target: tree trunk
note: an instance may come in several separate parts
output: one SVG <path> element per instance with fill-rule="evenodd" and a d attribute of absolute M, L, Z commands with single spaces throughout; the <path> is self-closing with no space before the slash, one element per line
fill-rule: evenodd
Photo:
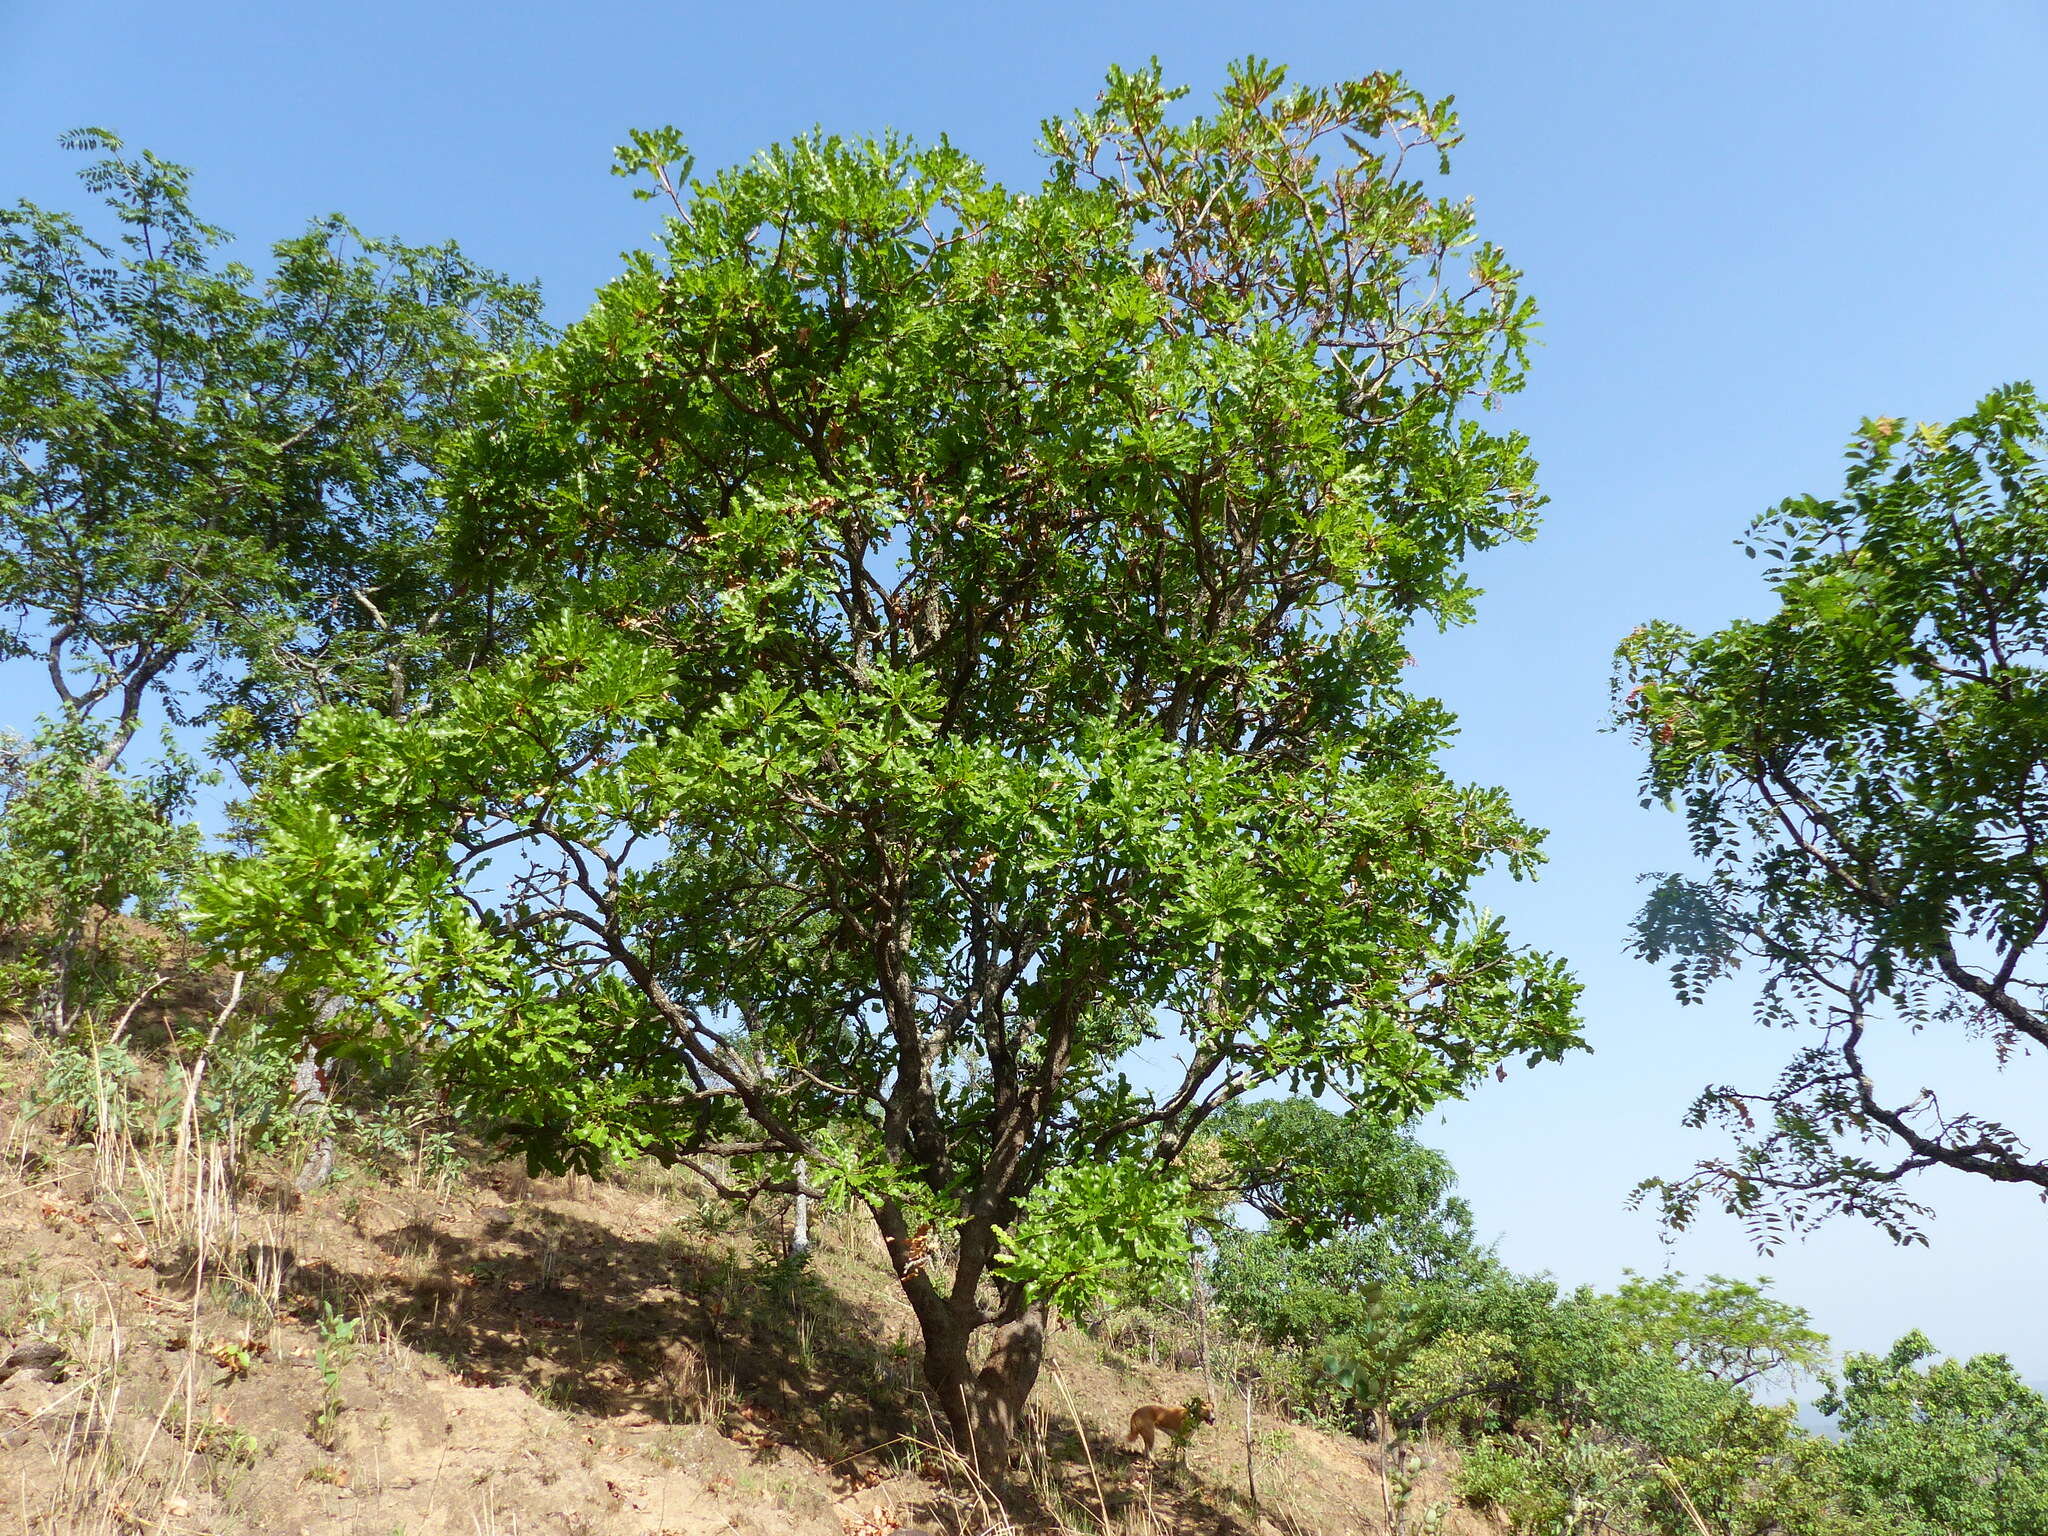
<path fill-rule="evenodd" d="M 37 1000 L 34 1015 L 34 1029 L 48 1038 L 60 1038 L 65 1034 L 69 1021 L 70 980 L 79 946 L 82 941 L 82 927 L 74 926 L 65 932 L 57 948 L 53 972 Z"/>
<path fill-rule="evenodd" d="M 329 1098 L 324 1072 L 315 1048 L 309 1040 L 294 1075 L 293 1114 L 301 1116 L 316 1115 L 327 1109 Z M 295 1188 L 303 1195 L 325 1183 L 332 1173 L 335 1159 L 335 1139 L 330 1125 L 323 1120 L 315 1143 L 295 1180 Z"/>
<path fill-rule="evenodd" d="M 971 1331 L 950 1327 L 926 1330 L 925 1374 L 945 1413 L 956 1443 L 983 1480 L 999 1490 L 1007 1480 L 1010 1450 L 1043 1360 L 1047 1314 L 1044 1306 L 1031 1306 L 1017 1319 L 996 1327 L 987 1360 L 977 1372 L 971 1366 L 968 1349 Z"/>
<path fill-rule="evenodd" d="M 330 1099 L 325 1068 L 313 1036 L 309 1036 L 295 1072 L 292 1111 L 298 1117 L 318 1116 L 318 1139 L 295 1181 L 295 1188 L 303 1195 L 324 1184 L 332 1174 L 335 1158 L 335 1139 L 331 1121 L 326 1115 Z M 324 1031 L 346 1006 L 341 998 L 331 993 L 322 993 L 314 1012 L 315 1031 Z"/>

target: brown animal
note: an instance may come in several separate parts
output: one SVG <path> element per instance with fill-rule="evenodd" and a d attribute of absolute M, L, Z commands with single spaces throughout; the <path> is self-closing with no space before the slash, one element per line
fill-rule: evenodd
<path fill-rule="evenodd" d="M 1146 1403 L 1133 1410 L 1124 1448 L 1135 1451 L 1140 1441 L 1148 1458 L 1153 1454 L 1156 1433 L 1161 1431 L 1176 1440 L 1201 1424 L 1215 1422 L 1212 1406 L 1204 1399 L 1196 1396 L 1180 1407 Z"/>

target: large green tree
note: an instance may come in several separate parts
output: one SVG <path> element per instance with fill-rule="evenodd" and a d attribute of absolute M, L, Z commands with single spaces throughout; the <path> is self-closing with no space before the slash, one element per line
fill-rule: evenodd
<path fill-rule="evenodd" d="M 1467 902 L 1468 883 L 1496 860 L 1527 871 L 1537 843 L 1498 791 L 1456 785 L 1434 763 L 1452 721 L 1401 687 L 1409 623 L 1467 618 L 1466 554 L 1533 530 L 1526 445 L 1474 413 L 1519 383 L 1529 305 L 1466 206 L 1424 189 L 1455 137 L 1453 115 L 1389 75 L 1305 91 L 1248 62 L 1208 116 L 1176 122 L 1158 72 L 1112 73 L 1098 109 L 1046 126 L 1044 182 L 1017 195 L 953 147 L 806 137 L 697 184 L 672 130 L 638 136 L 622 158 L 674 201 L 661 256 L 637 256 L 553 351 L 503 375 L 462 477 L 469 569 L 526 638 L 406 720 L 359 709 L 318 714 L 268 784 L 257 858 L 224 871 L 205 901 L 218 943 L 278 961 L 287 991 L 359 999 L 332 1027 L 351 1051 L 433 1042 L 454 1102 L 556 1166 L 642 1152 L 685 1161 L 732 1193 L 840 1190 L 872 1211 L 923 1333 L 926 1376 L 961 1442 L 996 1467 L 1038 1371 L 1047 1307 L 1182 1246 L 1189 1203 L 1174 1166 L 1211 1114 L 1259 1084 L 1341 1085 L 1371 1113 L 1400 1117 L 1463 1091 L 1509 1055 L 1554 1058 L 1574 1042 L 1574 984 Z"/>
<path fill-rule="evenodd" d="M 1902 1182 L 1924 1168 L 1947 1168 L 2048 1193 L 2048 1165 L 2019 1133 L 1915 1079 L 1886 1086 L 1885 1043 L 1922 1030 L 1980 1043 L 1982 1061 L 2013 1069 L 2048 1040 L 2048 632 L 2048 420 L 2033 390 L 2004 388 L 1948 426 L 1869 421 L 1853 445 L 1843 495 L 1793 498 L 1758 519 L 1745 543 L 1767 557 L 1776 612 L 1699 637 L 1666 623 L 1641 628 L 1621 648 L 1622 714 L 1647 756 L 1646 795 L 1681 805 L 1706 873 L 1661 878 L 1636 927 L 1637 948 L 1650 960 L 1670 959 L 1685 1001 L 1747 961 L 1761 982 L 1758 1016 L 1808 1038 L 1775 1086 L 1759 1091 L 1712 1087 L 1693 1109 L 1695 1123 L 1719 1119 L 1742 1137 L 1739 1153 L 1657 1186 L 1677 1221 L 1709 1198 L 1752 1221 L 1759 1240 L 1836 1211 L 1871 1216 L 1900 1240 L 1915 1238 L 1923 1209 Z"/>
<path fill-rule="evenodd" d="M 68 148 L 98 155 L 81 177 L 105 207 L 99 227 L 27 202 L 0 210 L 0 616 L 0 657 L 34 657 L 48 674 L 55 706 L 108 721 L 100 757 L 108 764 L 127 746 L 153 693 L 176 720 L 231 710 L 228 746 L 278 740 L 309 707 L 374 691 L 392 708 L 403 708 L 408 672 L 456 647 L 435 483 L 447 446 L 466 428 L 469 386 L 484 360 L 535 335 L 537 295 L 467 261 L 456 248 L 367 239 L 336 215 L 272 246 L 266 273 L 223 258 L 229 237 L 193 212 L 190 172 L 147 153 L 130 157 L 114 134 L 89 129 L 66 137 Z"/>

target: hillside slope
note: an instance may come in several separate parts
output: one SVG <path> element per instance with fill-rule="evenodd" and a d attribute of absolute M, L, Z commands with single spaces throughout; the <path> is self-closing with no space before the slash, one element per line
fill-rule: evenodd
<path fill-rule="evenodd" d="M 1118 1444 L 1131 1405 L 1216 1391 L 1201 1378 L 1064 1327 L 1055 1332 L 1018 1472 L 1030 1492 L 1002 1509 L 943 1449 L 921 1387 L 912 1326 L 865 1222 L 826 1221 L 809 1265 L 784 1262 L 772 1223 L 732 1218 L 659 1171 L 608 1180 L 530 1180 L 516 1167 L 398 1159 L 382 1174 L 356 1168 L 302 1200 L 284 1167 L 231 1170 L 222 1147 L 144 1151 L 120 1133 L 89 1141 L 66 1135 L 65 1112 L 23 1113 L 24 1038 L 9 1048 L 9 1106 L 0 1125 L 0 1356 L 37 1341 L 62 1347 L 58 1381 L 18 1368 L 0 1383 L 0 1531 L 106 1536 L 132 1532 L 331 1536 L 699 1536 L 877 1536 L 912 1523 L 955 1533 L 1006 1528 L 1239 1533 L 1383 1532 L 1385 1492 L 1370 1446 L 1253 1411 L 1249 1447 L 1261 1503 L 1252 1513 L 1242 1399 L 1227 1400 L 1179 1463 L 1147 1467 Z M 1435 1467 L 1422 1470 L 1407 1508 L 1409 1529 L 1478 1536 L 1492 1527 L 1455 1503 Z"/>

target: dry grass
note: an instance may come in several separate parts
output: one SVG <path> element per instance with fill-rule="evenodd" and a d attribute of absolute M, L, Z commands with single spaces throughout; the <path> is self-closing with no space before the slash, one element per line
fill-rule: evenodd
<path fill-rule="evenodd" d="M 232 1011 L 218 1002 L 202 1022 L 212 1047 L 154 1057 L 140 1089 L 107 1071 L 94 1076 L 90 1139 L 55 1115 L 10 1113 L 0 1133 L 0 1346 L 34 1335 L 64 1343 L 72 1369 L 61 1384 L 0 1388 L 0 1531 L 76 1536 L 542 1532 L 597 1536 L 732 1532 L 740 1536 L 879 1536 L 910 1522 L 958 1536 L 1285 1536 L 1378 1530 L 1379 1469 L 1359 1443 L 1317 1434 L 1254 1408 L 1258 1509 L 1245 1488 L 1245 1444 L 1228 1422 L 1202 1434 L 1185 1456 L 1148 1464 L 1119 1448 L 1131 1403 L 1231 1393 L 1185 1364 L 1189 1334 L 1155 1320 L 1118 1344 L 1057 1332 L 1006 1499 L 950 1448 L 921 1386 L 914 1329 L 869 1224 L 841 1213 L 820 1215 L 807 1269 L 778 1264 L 775 1223 L 735 1218 L 686 1173 L 645 1166 L 608 1180 L 533 1180 L 506 1166 L 456 1165 L 423 1138 L 381 1170 L 364 1166 L 301 1203 L 290 1194 L 291 1157 L 250 1151 L 238 1126 L 203 1116 L 206 1077 Z M 0 1051 L 7 1080 L 18 1089 L 48 1063 L 49 1050 L 17 1031 Z M 1488 1530 L 1477 1516 L 1454 1510 L 1444 1536 Z M 122 1113 L 118 1097 L 136 1093 L 165 1114 Z M 1212 1343 L 1202 1358 L 1213 1374 L 1231 1369 Z"/>

